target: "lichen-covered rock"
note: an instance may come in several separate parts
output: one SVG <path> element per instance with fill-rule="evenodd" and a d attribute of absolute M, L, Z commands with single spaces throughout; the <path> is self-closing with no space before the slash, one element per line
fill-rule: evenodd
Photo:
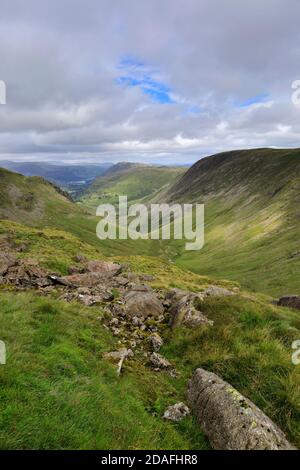
<path fill-rule="evenodd" d="M 181 324 L 191 328 L 196 327 L 202 325 L 213 325 L 213 321 L 209 320 L 202 312 L 195 308 L 194 302 L 197 297 L 197 295 L 193 293 L 177 289 L 173 289 L 168 293 L 166 298 L 170 303 L 169 314 L 170 312 L 170 326 L 173 327 L 177 326 Z"/>
<path fill-rule="evenodd" d="M 188 396 L 189 404 L 198 421 L 201 428 L 208 437 L 213 448 L 227 450 L 290 450 L 294 447 L 289 443 L 284 434 L 261 410 L 248 399 L 243 396 L 229 384 L 215 374 L 198 368 L 189 383 L 188 388 Z"/>
<path fill-rule="evenodd" d="M 285 296 L 279 299 L 278 304 L 279 306 L 283 306 L 291 308 L 299 309 L 300 311 L 300 296 L 295 295 L 291 295 L 289 296 Z"/>
<path fill-rule="evenodd" d="M 163 416 L 164 419 L 170 420 L 176 422 L 180 421 L 185 417 L 190 414 L 190 410 L 189 410 L 188 406 L 181 402 L 168 407 Z"/>

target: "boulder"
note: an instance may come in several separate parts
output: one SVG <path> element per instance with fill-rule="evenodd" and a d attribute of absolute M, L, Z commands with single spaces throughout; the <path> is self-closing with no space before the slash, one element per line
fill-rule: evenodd
<path fill-rule="evenodd" d="M 125 312 L 128 317 L 141 317 L 145 318 L 152 317 L 157 317 L 163 314 L 164 310 L 161 302 L 155 293 L 156 292 L 146 291 L 130 290 L 125 294 L 124 298 L 125 308 Z"/>
<path fill-rule="evenodd" d="M 201 293 L 200 295 L 206 297 L 219 297 L 230 296 L 235 295 L 235 292 L 228 290 L 228 289 L 217 286 L 211 285 L 211 286 L 202 292 Z"/>
<path fill-rule="evenodd" d="M 213 325 L 213 321 L 209 320 L 203 313 L 195 308 L 194 303 L 197 295 L 190 292 L 184 291 L 178 289 L 174 289 L 168 293 L 166 299 L 170 302 L 170 306 L 169 310 L 170 314 L 170 325 L 172 328 L 177 326 L 181 324 L 188 327 L 193 328 L 202 325 Z"/>
<path fill-rule="evenodd" d="M 294 448 L 288 441 L 283 432 L 255 405 L 248 399 L 242 395 L 234 388 L 215 374 L 198 368 L 189 383 L 188 388 L 188 396 L 189 404 L 198 421 L 201 428 L 208 437 L 213 448 L 223 450 L 290 450 Z"/>
<path fill-rule="evenodd" d="M 112 277 L 118 274 L 122 271 L 122 266 L 116 263 L 104 261 L 102 260 L 96 260 L 94 261 L 89 261 L 86 266 L 86 270 L 90 273 L 95 273 L 100 274 L 104 277 Z"/>
<path fill-rule="evenodd" d="M 181 402 L 168 407 L 163 416 L 164 419 L 173 421 L 174 422 L 178 422 L 182 420 L 185 417 L 190 414 L 190 410 L 189 410 L 188 406 Z"/>
<path fill-rule="evenodd" d="M 279 299 L 278 304 L 279 306 L 283 306 L 300 310 L 300 296 L 295 295 L 291 295 L 289 296 L 285 296 Z"/>

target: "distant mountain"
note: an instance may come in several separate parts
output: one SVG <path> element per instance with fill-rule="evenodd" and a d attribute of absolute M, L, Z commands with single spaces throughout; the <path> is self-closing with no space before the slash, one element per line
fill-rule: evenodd
<path fill-rule="evenodd" d="M 112 164 L 107 162 L 96 164 L 67 164 L 32 162 L 24 162 L 0 161 L 0 166 L 22 174 L 25 176 L 40 176 L 68 190 L 74 197 L 88 185 L 98 176 L 104 173 Z"/>
<path fill-rule="evenodd" d="M 205 246 L 201 251 L 185 252 L 179 242 L 172 241 L 177 263 L 196 272 L 214 277 L 238 280 L 246 287 L 255 290 L 275 294 L 300 292 L 300 149 L 256 149 L 227 152 L 205 158 L 196 163 L 163 194 L 158 195 L 160 200 L 179 202 L 196 202 L 205 204 Z"/>
<path fill-rule="evenodd" d="M 185 173 L 186 169 L 182 167 L 154 166 L 144 164 L 125 162 L 121 162 L 109 168 L 102 176 L 95 179 L 89 187 L 84 192 L 81 198 L 81 202 L 86 206 L 90 208 L 95 209 L 100 203 L 107 202 L 116 203 L 119 195 L 127 195 L 129 201 L 135 201 L 147 198 L 154 197 L 155 193 L 163 189 L 166 189 Z"/>

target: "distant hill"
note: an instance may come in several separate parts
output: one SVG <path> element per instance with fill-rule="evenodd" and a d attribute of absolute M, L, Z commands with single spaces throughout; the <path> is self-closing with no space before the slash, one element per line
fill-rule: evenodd
<path fill-rule="evenodd" d="M 173 242 L 174 253 L 177 263 L 196 272 L 215 277 L 239 280 L 245 287 L 274 294 L 300 292 L 300 149 L 257 149 L 226 152 L 205 158 L 196 163 L 165 193 L 159 197 L 167 201 L 196 202 L 205 204 L 206 232 L 205 246 L 200 252 L 185 252 L 179 242 Z"/>
<path fill-rule="evenodd" d="M 154 197 L 155 193 L 160 190 L 166 189 L 178 179 L 185 172 L 186 168 L 180 167 L 154 166 L 143 164 L 125 162 L 121 162 L 109 168 L 102 176 L 95 179 L 91 185 L 85 190 L 80 200 L 82 204 L 94 210 L 100 203 L 108 202 L 117 203 L 119 195 L 127 195 L 129 201 L 140 200 L 144 198 Z"/>
<path fill-rule="evenodd" d="M 67 190 L 73 195 L 75 196 L 93 181 L 98 176 L 104 173 L 112 164 L 107 162 L 96 164 L 65 164 L 33 162 L 24 162 L 0 161 L 0 166 L 7 169 L 23 174 L 25 176 L 41 176 Z"/>

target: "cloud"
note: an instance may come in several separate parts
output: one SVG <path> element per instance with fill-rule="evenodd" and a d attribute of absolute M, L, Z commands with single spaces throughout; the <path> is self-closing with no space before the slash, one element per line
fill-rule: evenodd
<path fill-rule="evenodd" d="M 189 0 L 183 7 L 181 0 L 172 0 L 172 9 L 168 0 L 129 1 L 87 0 L 41 1 L 1 0 L 0 79 L 5 81 L 7 90 L 7 105 L 0 105 L 0 158 L 25 158 L 51 160 L 123 160 L 167 163 L 192 162 L 207 154 L 234 148 L 265 146 L 297 146 L 300 129 L 300 108 L 291 103 L 291 83 L 300 77 L 299 62 L 300 56 L 299 1 L 290 0 L 288 7 L 284 0 L 241 2 L 237 0 Z"/>

